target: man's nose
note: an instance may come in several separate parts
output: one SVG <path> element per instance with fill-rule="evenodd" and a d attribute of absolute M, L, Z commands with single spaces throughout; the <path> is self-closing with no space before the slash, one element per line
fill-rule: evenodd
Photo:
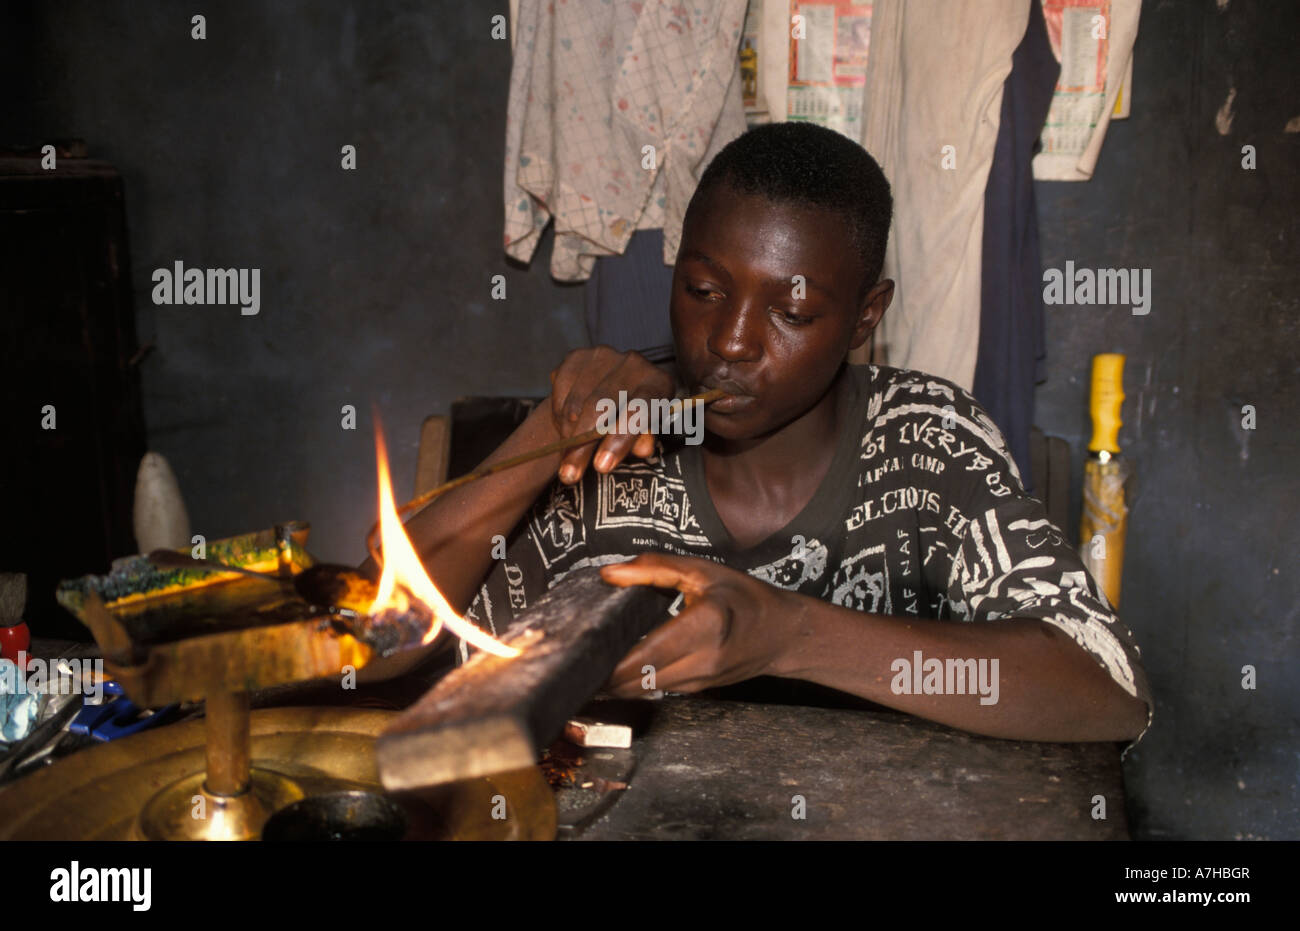
<path fill-rule="evenodd" d="M 720 308 L 715 317 L 707 346 L 713 354 L 729 362 L 754 361 L 761 353 L 756 324 L 760 322 L 759 308 L 752 302 L 738 300 Z"/>

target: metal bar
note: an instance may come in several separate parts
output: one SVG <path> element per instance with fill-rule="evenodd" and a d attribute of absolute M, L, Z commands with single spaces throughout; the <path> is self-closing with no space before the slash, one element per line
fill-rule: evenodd
<path fill-rule="evenodd" d="M 611 671 L 641 637 L 667 619 L 673 593 L 645 586 L 619 587 L 603 582 L 596 568 L 578 570 L 565 578 L 519 617 L 498 639 L 523 651 L 518 657 L 504 658 L 481 652 L 448 674 L 380 736 L 376 749 L 381 781 L 390 790 L 411 789 L 517 769 L 534 764 L 539 750 L 560 734 L 565 724 L 608 680 Z"/>

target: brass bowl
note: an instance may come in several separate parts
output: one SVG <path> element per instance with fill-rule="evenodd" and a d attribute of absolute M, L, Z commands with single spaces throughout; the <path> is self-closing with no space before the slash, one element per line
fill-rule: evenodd
<path fill-rule="evenodd" d="M 343 791 L 360 791 L 386 797 L 402 807 L 408 818 L 405 839 L 549 840 L 556 836 L 555 796 L 537 767 L 456 783 L 418 792 L 386 793 L 380 782 L 374 755 L 375 739 L 398 713 L 373 709 L 312 707 L 260 709 L 251 713 L 251 751 L 254 785 L 270 784 L 268 808 L 252 828 L 205 811 L 200 819 L 192 808 L 205 766 L 204 720 L 193 719 L 88 748 L 0 789 L 0 840 L 120 840 L 160 837 L 180 839 L 258 836 L 267 816 L 301 799 Z M 141 815 L 166 809 L 173 817 L 146 819 Z M 184 820 L 173 816 L 178 810 L 187 813 Z"/>

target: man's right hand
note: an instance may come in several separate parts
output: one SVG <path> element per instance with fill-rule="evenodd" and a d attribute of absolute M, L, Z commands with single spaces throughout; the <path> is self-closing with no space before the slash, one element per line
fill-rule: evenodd
<path fill-rule="evenodd" d="M 674 398 L 677 388 L 672 377 L 635 352 L 620 352 L 607 346 L 572 350 L 550 375 L 552 390 L 550 398 L 554 426 L 560 437 L 567 438 L 596 428 L 600 419 L 595 405 L 603 399 L 618 403 L 620 391 L 626 391 L 627 399 L 641 398 L 649 401 Z M 630 453 L 642 458 L 652 455 L 655 448 L 655 434 L 647 431 L 639 434 L 611 433 L 599 440 L 566 451 L 560 462 L 558 473 L 561 483 L 572 484 L 578 482 L 589 463 L 600 473 L 610 472 Z"/>

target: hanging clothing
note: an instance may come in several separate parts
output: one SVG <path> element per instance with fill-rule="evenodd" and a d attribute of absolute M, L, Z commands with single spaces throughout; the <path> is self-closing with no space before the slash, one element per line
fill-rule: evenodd
<path fill-rule="evenodd" d="M 745 131 L 737 52 L 747 0 L 714 0 L 583 3 L 554 0 L 519 0 L 509 93 L 504 184 L 505 219 L 504 246 L 509 256 L 528 263 L 547 224 L 553 216 L 556 226 L 550 273 L 559 281 L 580 281 L 589 278 L 597 256 L 621 254 L 636 229 L 663 228 L 662 262 L 674 263 L 684 214 L 701 172 L 718 149 Z"/>
<path fill-rule="evenodd" d="M 1034 1 L 1025 35 L 1014 53 L 1012 69 L 1004 87 L 997 142 L 985 192 L 979 337 L 973 393 L 1001 428 L 1022 475 L 1026 477 L 1026 491 L 1033 492 L 1029 445 L 1034 415 L 1035 385 L 1046 380 L 1042 274 L 1032 165 L 1060 71 L 1050 43 L 1041 5 Z"/>
<path fill-rule="evenodd" d="M 670 316 L 670 305 L 673 267 L 664 264 L 664 231 L 651 229 L 635 231 L 622 255 L 599 258 L 584 290 L 588 335 L 592 345 L 608 345 L 620 351 L 642 350 L 671 345 L 673 340 Z"/>
<path fill-rule="evenodd" d="M 919 370 L 950 379 L 969 391 L 973 386 L 978 344 L 984 192 L 996 145 L 1003 87 L 1011 70 L 1012 54 L 1026 32 L 1031 0 L 877 0 L 873 7 L 862 144 L 881 165 L 894 190 L 894 224 L 886 254 L 885 275 L 897 282 L 893 305 L 883 319 L 876 337 L 882 360 L 893 366 Z"/>

